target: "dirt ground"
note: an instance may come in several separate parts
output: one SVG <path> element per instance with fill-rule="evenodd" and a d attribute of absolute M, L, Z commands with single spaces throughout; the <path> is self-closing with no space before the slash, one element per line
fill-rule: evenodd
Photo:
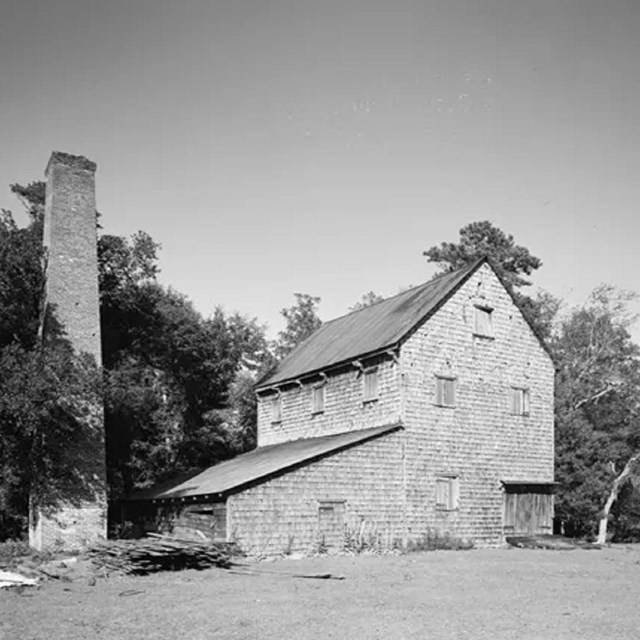
<path fill-rule="evenodd" d="M 515 639 L 637 639 L 640 635 L 640 546 L 620 546 L 597 550 L 552 551 L 516 549 L 431 552 L 401 556 L 328 557 L 255 563 L 235 572 L 218 569 L 157 574 L 148 577 L 99 579 L 93 587 L 85 580 L 74 582 L 50 581 L 38 589 L 0 590 L 0 640 L 152 639 L 309 639 L 313 638 L 386 639 L 462 639 L 466 638 Z M 321 573 L 344 576 L 344 580 L 299 578 L 292 575 Z"/>

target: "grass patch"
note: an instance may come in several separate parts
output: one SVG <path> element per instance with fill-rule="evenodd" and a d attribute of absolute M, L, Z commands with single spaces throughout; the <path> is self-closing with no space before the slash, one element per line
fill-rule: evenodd
<path fill-rule="evenodd" d="M 7 569 L 13 569 L 22 564 L 28 563 L 32 565 L 46 562 L 52 559 L 53 554 L 46 552 L 39 552 L 29 547 L 28 542 L 24 540 L 7 540 L 0 543 L 0 568 Z"/>
<path fill-rule="evenodd" d="M 474 544 L 472 540 L 455 536 L 446 531 L 442 532 L 434 529 L 428 529 L 421 537 L 408 541 L 403 551 L 408 553 L 441 550 L 469 550 L 474 548 Z"/>
<path fill-rule="evenodd" d="M 288 558 L 265 563 L 248 563 L 245 571 L 216 569 L 101 579 L 91 586 L 84 580 L 69 582 L 53 579 L 37 590 L 0 593 L 0 638 L 39 640 L 78 640 L 116 638 L 123 640 L 176 640 L 184 638 L 205 638 L 213 640 L 311 640 L 315 638 L 348 638 L 373 640 L 437 638 L 443 640 L 486 638 L 493 640 L 566 640 L 637 639 L 640 620 L 637 598 L 639 583 L 640 547 L 612 546 L 596 554 L 579 549 L 569 554 L 527 549 L 479 549 L 471 553 L 417 553 L 401 555 L 327 555 L 297 560 Z M 344 580 L 309 580 L 295 576 L 328 574 L 344 576 Z"/>

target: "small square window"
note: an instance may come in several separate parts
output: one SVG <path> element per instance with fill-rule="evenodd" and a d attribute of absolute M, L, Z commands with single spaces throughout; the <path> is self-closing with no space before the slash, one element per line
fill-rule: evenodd
<path fill-rule="evenodd" d="M 451 407 L 455 407 L 455 403 L 456 379 L 452 378 L 436 377 L 436 404 L 440 406 Z"/>
<path fill-rule="evenodd" d="M 312 414 L 318 414 L 324 412 L 325 399 L 325 385 L 323 384 L 312 387 L 311 402 L 311 410 Z"/>
<path fill-rule="evenodd" d="M 378 399 L 378 368 L 376 367 L 364 371 L 363 378 L 363 401 L 366 402 L 374 401 Z"/>
<path fill-rule="evenodd" d="M 492 316 L 493 310 L 487 307 L 481 307 L 475 306 L 475 317 L 474 334 L 485 337 L 494 337 Z"/>
<path fill-rule="evenodd" d="M 282 409 L 281 396 L 277 395 L 272 398 L 271 404 L 271 423 L 280 423 L 282 419 Z"/>
<path fill-rule="evenodd" d="M 516 415 L 525 416 L 529 415 L 530 406 L 529 397 L 529 390 L 525 388 L 511 388 L 511 414 Z"/>
<path fill-rule="evenodd" d="M 436 510 L 447 511 L 457 510 L 459 507 L 459 478 L 456 476 L 441 476 L 436 478 Z"/>

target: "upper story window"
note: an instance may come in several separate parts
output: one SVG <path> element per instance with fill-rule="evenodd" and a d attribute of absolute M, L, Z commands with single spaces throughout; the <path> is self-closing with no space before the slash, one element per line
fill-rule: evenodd
<path fill-rule="evenodd" d="M 488 337 L 494 337 L 493 324 L 493 309 L 487 307 L 475 306 L 474 330 L 474 334 L 479 336 Z"/>
<path fill-rule="evenodd" d="M 513 415 L 528 416 L 530 409 L 529 390 L 525 388 L 514 388 L 511 389 L 511 412 Z"/>
<path fill-rule="evenodd" d="M 440 406 L 449 407 L 455 407 L 456 401 L 456 378 L 440 377 L 436 377 L 436 399 L 435 403 Z"/>
<path fill-rule="evenodd" d="M 282 405 L 281 396 L 282 395 L 278 394 L 272 398 L 271 403 L 271 423 L 280 423 L 282 419 Z"/>
<path fill-rule="evenodd" d="M 369 369 L 365 369 L 363 373 L 363 401 L 366 402 L 374 401 L 378 399 L 378 367 L 374 367 Z"/>
<path fill-rule="evenodd" d="M 316 414 L 323 413 L 325 404 L 325 384 L 319 384 L 312 387 L 311 398 L 311 413 Z"/>
<path fill-rule="evenodd" d="M 459 507 L 459 478 L 456 476 L 441 476 L 436 478 L 436 510 L 447 511 L 457 510 Z"/>

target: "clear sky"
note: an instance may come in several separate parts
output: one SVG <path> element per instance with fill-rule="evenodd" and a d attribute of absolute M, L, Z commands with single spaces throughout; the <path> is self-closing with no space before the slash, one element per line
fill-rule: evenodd
<path fill-rule="evenodd" d="M 206 316 L 218 305 L 259 318 L 275 331 L 281 328 L 280 309 L 293 303 L 294 291 L 322 296 L 321 315 L 325 320 L 341 314 L 370 289 L 386 296 L 426 280 L 434 273 L 421 251 L 443 241 L 456 241 L 459 228 L 472 221 L 489 219 L 544 261 L 534 283 L 576 305 L 600 282 L 640 291 L 640 3 L 636 0 L 321 0 L 108 0 L 3 0 L 0 19 L 0 206 L 17 211 L 20 206 L 8 190 L 9 183 L 39 180 L 52 150 L 81 154 L 98 163 L 97 196 L 105 232 L 126 236 L 142 228 L 161 244 L 162 281 L 187 294 Z"/>

